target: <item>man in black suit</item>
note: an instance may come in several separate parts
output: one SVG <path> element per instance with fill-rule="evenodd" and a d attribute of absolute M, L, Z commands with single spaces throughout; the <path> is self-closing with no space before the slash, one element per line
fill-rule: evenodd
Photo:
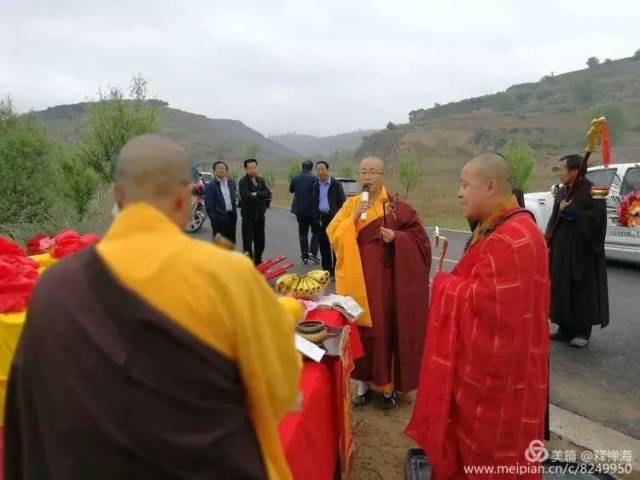
<path fill-rule="evenodd" d="M 213 238 L 219 233 L 230 241 L 235 244 L 236 240 L 237 210 L 236 211 L 237 199 L 236 186 L 233 180 L 228 178 L 228 167 L 226 163 L 222 161 L 218 161 L 213 164 L 214 175 L 214 179 L 207 184 L 204 194 L 206 210 L 211 222 Z"/>
<path fill-rule="evenodd" d="M 262 263 L 262 256 L 265 246 L 265 212 L 269 208 L 272 196 L 270 191 L 263 178 L 257 176 L 257 160 L 253 159 L 248 159 L 244 161 L 244 167 L 246 171 L 246 175 L 241 178 L 239 182 L 240 206 L 242 218 L 242 229 L 243 251 L 249 254 L 256 265 Z"/>
<path fill-rule="evenodd" d="M 309 253 L 309 229 L 311 229 L 312 235 L 318 234 L 320 228 L 319 221 L 319 213 L 317 207 L 317 196 L 316 198 L 318 179 L 312 174 L 313 162 L 309 160 L 302 161 L 302 170 L 295 176 L 291 179 L 289 191 L 294 194 L 292 203 L 291 210 L 296 216 L 298 224 L 300 249 L 303 263 L 307 264 L 310 260 L 314 263 L 320 263 L 319 259 L 314 255 Z"/>
<path fill-rule="evenodd" d="M 330 272 L 333 277 L 334 274 L 336 260 L 326 233 L 326 229 L 335 215 L 340 209 L 345 202 L 346 198 L 342 185 L 339 181 L 329 175 L 329 164 L 325 161 L 319 161 L 316 165 L 316 171 L 319 181 L 315 186 L 316 192 L 314 196 L 317 200 L 317 208 L 319 212 L 320 226 L 318 237 L 322 260 L 322 268 Z"/>

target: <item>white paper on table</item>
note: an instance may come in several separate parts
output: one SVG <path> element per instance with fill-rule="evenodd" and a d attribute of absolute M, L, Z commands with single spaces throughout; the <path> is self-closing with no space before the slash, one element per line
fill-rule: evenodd
<path fill-rule="evenodd" d="M 309 358 L 319 363 L 322 359 L 326 352 L 322 349 L 313 343 L 307 340 L 298 334 L 296 332 L 295 337 L 295 345 L 297 350 Z"/>

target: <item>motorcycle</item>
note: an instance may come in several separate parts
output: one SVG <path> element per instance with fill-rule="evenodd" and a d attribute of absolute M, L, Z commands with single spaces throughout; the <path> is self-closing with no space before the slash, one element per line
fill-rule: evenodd
<path fill-rule="evenodd" d="M 201 229 L 207 217 L 204 198 L 204 185 L 201 181 L 193 184 L 192 189 L 192 212 L 191 217 L 186 227 L 186 231 L 190 233 L 195 233 Z"/>

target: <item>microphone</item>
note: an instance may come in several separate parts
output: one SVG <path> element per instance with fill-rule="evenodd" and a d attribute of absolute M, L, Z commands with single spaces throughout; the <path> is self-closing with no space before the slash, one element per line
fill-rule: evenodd
<path fill-rule="evenodd" d="M 364 184 L 363 189 L 361 196 L 361 201 L 364 202 L 368 202 L 369 200 L 369 185 L 365 185 Z M 366 211 L 365 211 L 361 213 L 360 220 L 362 221 L 366 221 L 367 214 Z"/>

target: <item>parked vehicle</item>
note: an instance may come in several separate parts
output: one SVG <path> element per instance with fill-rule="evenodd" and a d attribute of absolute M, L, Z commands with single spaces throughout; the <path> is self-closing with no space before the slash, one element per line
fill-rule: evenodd
<path fill-rule="evenodd" d="M 362 192 L 361 188 L 355 179 L 347 178 L 336 178 L 342 185 L 346 197 L 350 197 L 353 196 L 358 195 Z"/>
<path fill-rule="evenodd" d="M 617 210 L 623 198 L 632 191 L 640 192 L 640 163 L 611 164 L 607 169 L 602 166 L 589 167 L 586 176 L 595 186 L 609 186 L 609 193 L 606 199 L 607 207 L 607 232 L 605 242 L 605 250 L 607 258 L 631 263 L 640 264 L 640 228 L 620 225 L 617 216 Z M 525 206 L 533 213 L 540 228 L 544 232 L 552 212 L 555 197 L 560 185 L 552 185 L 550 192 L 525 193 Z"/>

